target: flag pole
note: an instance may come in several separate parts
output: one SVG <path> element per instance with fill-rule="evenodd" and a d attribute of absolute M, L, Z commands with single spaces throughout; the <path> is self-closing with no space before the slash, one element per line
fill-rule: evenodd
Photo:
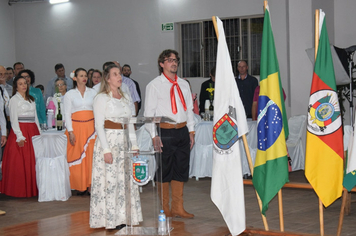
<path fill-rule="evenodd" d="M 248 161 L 251 174 L 253 177 L 253 166 L 251 157 L 248 146 L 247 141 L 245 133 L 243 136 L 242 134 L 242 138 L 246 153 L 247 159 Z M 213 16 L 212 19 L 216 35 L 218 40 L 219 40 L 219 36 L 216 17 L 217 16 Z M 261 214 L 265 230 L 268 231 L 269 231 L 269 229 L 266 217 L 261 213 Z M 256 190 L 255 190 L 260 210 L 260 212 L 262 212 L 262 203 L 260 198 Z"/>
<path fill-rule="evenodd" d="M 215 31 L 217 39 L 218 41 L 219 39 L 219 35 L 217 23 L 216 16 L 213 16 L 212 18 L 213 24 Z"/>
<path fill-rule="evenodd" d="M 345 211 L 345 207 L 348 195 L 348 192 L 346 188 L 343 188 L 343 190 L 342 203 L 340 212 L 339 221 L 337 232 L 337 236 L 340 236 L 341 234 L 343 222 Z"/>
<path fill-rule="evenodd" d="M 246 154 L 250 170 L 251 174 L 252 178 L 253 176 L 253 165 L 252 160 L 249 149 L 245 133 L 243 136 L 242 134 L 242 138 Z M 266 217 L 266 216 L 261 213 L 261 215 L 263 221 L 264 227 L 266 231 L 269 231 L 268 223 Z M 260 198 L 256 190 L 255 190 L 260 210 L 260 212 L 262 212 L 262 203 Z"/>
<path fill-rule="evenodd" d="M 319 16 L 320 12 L 319 9 L 316 9 L 315 12 L 315 60 L 316 60 L 318 48 L 319 42 Z M 319 211 L 320 229 L 320 235 L 323 236 L 324 236 L 324 228 L 323 211 L 323 205 L 321 200 L 319 197 Z"/>
<path fill-rule="evenodd" d="M 284 232 L 284 224 L 283 209 L 282 193 L 282 192 L 281 188 L 278 192 L 278 202 L 279 210 L 280 226 L 280 231 L 283 232 Z"/>
<path fill-rule="evenodd" d="M 315 12 L 315 59 L 316 61 L 318 47 L 319 43 L 319 9 L 316 9 Z"/>
<path fill-rule="evenodd" d="M 283 201 L 282 194 L 282 190 L 281 188 L 278 192 L 278 203 L 279 211 L 280 227 L 280 231 L 283 232 L 284 232 L 284 225 L 283 208 Z M 268 5 L 268 1 L 266 0 L 264 0 L 264 13 Z"/>
<path fill-rule="evenodd" d="M 345 213 L 346 206 L 346 202 L 348 202 L 348 198 L 349 194 L 346 188 L 345 187 L 343 188 L 342 203 L 339 218 L 339 222 L 337 232 L 337 236 L 340 236 L 341 234 L 343 222 L 344 217 Z M 346 166 L 345 159 L 344 157 L 344 170 L 345 170 Z M 347 151 L 344 151 L 344 156 L 345 158 L 347 155 Z"/>

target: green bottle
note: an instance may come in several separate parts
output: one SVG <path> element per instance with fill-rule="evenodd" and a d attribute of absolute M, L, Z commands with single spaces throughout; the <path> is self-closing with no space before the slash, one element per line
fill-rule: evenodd
<path fill-rule="evenodd" d="M 57 130 L 62 130 L 63 128 L 63 123 L 61 111 L 60 107 L 60 103 L 58 103 L 58 113 L 56 118 L 56 122 Z"/>

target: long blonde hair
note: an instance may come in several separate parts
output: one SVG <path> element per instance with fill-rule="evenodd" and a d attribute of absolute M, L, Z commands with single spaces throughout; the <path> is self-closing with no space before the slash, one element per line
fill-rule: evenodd
<path fill-rule="evenodd" d="M 114 68 L 118 68 L 120 71 L 120 68 L 114 64 L 106 67 L 103 72 L 99 93 L 103 93 L 108 94 L 111 92 L 110 84 L 109 86 L 108 80 L 110 77 L 110 70 Z M 124 98 L 125 98 L 124 94 L 121 89 L 121 87 L 119 87 L 118 90 L 119 90 L 119 94 Z"/>

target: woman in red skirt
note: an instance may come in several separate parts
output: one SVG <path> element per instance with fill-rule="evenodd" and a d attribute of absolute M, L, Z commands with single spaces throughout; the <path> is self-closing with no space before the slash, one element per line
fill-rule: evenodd
<path fill-rule="evenodd" d="M 28 197 L 37 196 L 38 192 L 36 183 L 35 156 L 32 141 L 32 137 L 40 134 L 39 124 L 36 112 L 36 105 L 33 97 L 29 95 L 29 86 L 24 77 L 18 76 L 14 79 L 13 94 L 9 105 L 10 113 L 10 117 L 12 128 L 8 137 L 7 145 L 5 147 L 2 166 L 3 178 L 0 182 L 0 192 L 13 197 Z"/>

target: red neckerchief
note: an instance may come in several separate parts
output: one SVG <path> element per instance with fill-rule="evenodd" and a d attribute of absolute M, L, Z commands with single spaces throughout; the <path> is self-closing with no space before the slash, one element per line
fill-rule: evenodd
<path fill-rule="evenodd" d="M 176 74 L 175 76 L 175 80 L 173 81 L 163 73 L 163 74 L 168 80 L 170 82 L 173 84 L 170 91 L 171 103 L 173 115 L 177 113 L 177 107 L 174 92 L 174 88 L 176 85 L 178 93 L 178 94 L 182 103 L 184 110 L 186 111 L 187 109 L 184 97 L 183 96 L 182 92 L 177 81 L 178 78 Z"/>

